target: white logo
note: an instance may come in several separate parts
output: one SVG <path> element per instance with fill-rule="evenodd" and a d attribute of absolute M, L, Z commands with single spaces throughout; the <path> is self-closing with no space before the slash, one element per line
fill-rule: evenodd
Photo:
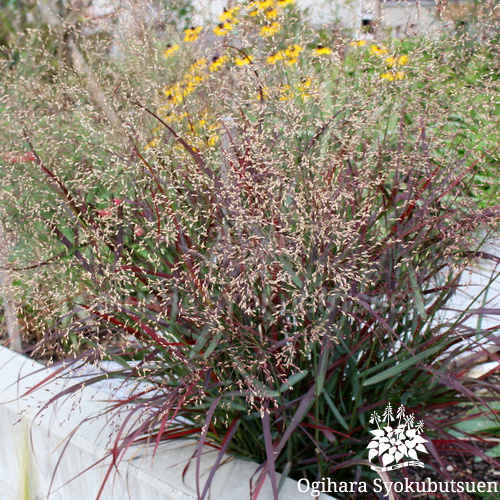
<path fill-rule="evenodd" d="M 413 414 L 406 415 L 404 407 L 400 406 L 397 410 L 396 418 L 394 418 L 390 402 L 381 416 L 374 411 L 370 420 L 371 424 L 376 423 L 378 428 L 369 432 L 375 436 L 368 445 L 369 453 L 368 459 L 371 461 L 377 456 L 381 458 L 383 467 L 372 465 L 370 469 L 382 471 L 387 471 L 404 467 L 413 466 L 424 467 L 424 464 L 418 460 L 417 452 L 428 453 L 424 445 L 428 441 L 421 436 L 423 428 L 423 421 L 415 422 Z M 403 458 L 409 458 L 414 460 L 400 462 Z M 393 427 L 397 422 L 397 426 Z"/>

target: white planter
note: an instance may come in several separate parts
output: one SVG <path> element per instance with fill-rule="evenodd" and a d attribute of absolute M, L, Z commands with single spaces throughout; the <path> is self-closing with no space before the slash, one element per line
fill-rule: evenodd
<path fill-rule="evenodd" d="M 41 416 L 35 419 L 36 415 L 50 398 L 60 390 L 65 381 L 53 382 L 26 397 L 20 398 L 23 393 L 43 380 L 52 371 L 40 364 L 4 348 L 0 348 L 0 473 L 0 499 L 5 500 L 43 500 L 51 492 L 49 499 L 74 500 L 92 500 L 96 497 L 109 464 L 108 460 L 83 472 L 102 458 L 117 428 L 117 422 L 109 422 L 109 417 L 102 415 L 96 419 L 91 418 L 106 409 L 110 394 L 105 387 L 86 387 L 78 395 L 44 409 Z M 161 444 L 153 462 L 151 446 L 133 447 L 118 468 L 109 478 L 101 500 L 196 500 L 195 465 L 194 459 L 183 478 L 183 470 L 197 448 L 194 441 L 178 441 Z M 256 469 L 256 463 L 233 459 L 218 469 L 212 484 L 210 498 L 218 500 L 245 500 L 249 498 L 249 482 Z M 311 497 L 310 493 L 299 493 L 296 481 L 287 478 L 279 496 L 284 500 L 304 500 Z M 202 461 L 202 472 L 205 479 L 218 453 L 207 450 Z M 272 500 L 271 488 L 268 480 L 258 500 Z M 330 496 L 322 494 L 319 499 L 331 500 Z"/>
<path fill-rule="evenodd" d="M 500 262 L 496 262 L 490 259 L 479 258 L 475 263 L 464 271 L 461 278 L 459 287 L 444 308 L 438 315 L 440 322 L 447 320 L 454 323 L 466 311 L 465 319 L 461 321 L 462 325 L 476 331 L 477 335 L 476 339 L 464 340 L 462 344 L 470 348 L 465 353 L 457 357 L 456 361 L 465 360 L 475 354 L 488 352 L 496 352 L 500 350 L 500 341 L 487 340 L 485 334 L 486 330 L 494 337 L 499 338 L 500 324 Z M 480 251 L 495 257 L 500 257 L 500 242 L 496 239 L 491 239 L 481 247 Z M 494 364 L 486 363 L 482 368 L 478 367 L 471 372 L 470 376 L 478 377 L 495 369 Z M 500 370 L 500 365 L 496 363 L 496 370 Z"/>

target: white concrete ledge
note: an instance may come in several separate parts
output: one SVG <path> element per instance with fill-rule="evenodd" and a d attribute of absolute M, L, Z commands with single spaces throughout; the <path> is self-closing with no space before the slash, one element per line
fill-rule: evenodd
<path fill-rule="evenodd" d="M 79 395 L 44 408 L 46 402 L 64 386 L 64 381 L 55 381 L 23 398 L 19 397 L 29 389 L 40 382 L 52 371 L 6 348 L 0 348 L 0 499 L 5 500 L 42 500 L 48 498 L 55 500 L 92 500 L 96 497 L 108 467 L 109 459 L 92 468 L 105 455 L 105 451 L 117 431 L 117 422 L 104 415 L 92 418 L 106 409 L 110 394 L 101 389 L 90 386 L 83 389 Z M 107 482 L 101 500 L 196 500 L 195 465 L 194 459 L 183 477 L 183 472 L 196 449 L 195 441 L 181 440 L 160 445 L 154 461 L 149 447 L 134 447 Z M 210 498 L 218 500 L 249 500 L 249 482 L 256 469 L 255 463 L 232 459 L 220 467 L 216 474 L 210 492 Z M 311 497 L 311 493 L 299 493 L 296 481 L 287 478 L 279 496 L 283 500 L 304 500 Z M 202 459 L 202 469 L 205 479 L 216 457 L 217 451 L 207 451 Z M 269 481 L 266 481 L 258 500 L 272 500 Z M 323 500 L 332 499 L 323 493 L 319 498 Z"/>

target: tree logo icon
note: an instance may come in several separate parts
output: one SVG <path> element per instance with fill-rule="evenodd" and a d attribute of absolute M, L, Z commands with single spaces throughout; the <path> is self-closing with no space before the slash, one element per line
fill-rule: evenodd
<path fill-rule="evenodd" d="M 418 460 L 417 452 L 428 453 L 424 445 L 428 441 L 421 436 L 423 429 L 423 421 L 416 422 L 412 414 L 406 416 L 404 407 L 400 406 L 397 410 L 396 418 L 394 418 L 391 404 L 389 402 L 381 417 L 378 413 L 374 412 L 369 420 L 371 424 L 376 423 L 377 429 L 369 431 L 374 436 L 368 445 L 369 454 L 368 458 L 371 462 L 375 457 L 380 457 L 383 467 L 372 465 L 370 469 L 381 471 L 387 471 L 410 466 L 424 467 L 424 464 Z M 411 459 L 402 462 L 403 459 Z"/>

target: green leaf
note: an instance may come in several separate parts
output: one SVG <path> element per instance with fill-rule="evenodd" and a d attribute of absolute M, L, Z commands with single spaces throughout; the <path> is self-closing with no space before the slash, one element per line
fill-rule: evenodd
<path fill-rule="evenodd" d="M 303 282 L 297 275 L 294 271 L 291 266 L 286 260 L 286 259 L 280 256 L 277 256 L 277 258 L 283 265 L 285 270 L 290 276 L 295 285 L 300 289 L 303 287 Z"/>
<path fill-rule="evenodd" d="M 363 386 L 367 386 L 376 384 L 387 379 L 395 376 L 427 357 L 441 350 L 441 346 L 436 346 L 419 354 L 399 363 L 384 371 L 366 380 L 363 384 Z"/>
<path fill-rule="evenodd" d="M 329 395 L 324 389 L 322 392 L 325 397 L 326 401 L 328 405 L 339 422 L 347 431 L 349 431 L 349 427 L 347 423 L 338 410 L 334 404 L 333 401 Z"/>
<path fill-rule="evenodd" d="M 206 324 L 198 337 L 197 342 L 193 347 L 190 356 L 191 359 L 200 353 L 200 352 L 205 345 L 208 341 L 211 324 Z"/>
<path fill-rule="evenodd" d="M 469 434 L 492 433 L 493 432 L 500 433 L 500 421 L 496 418 L 490 415 L 491 416 L 483 416 L 460 422 L 454 425 L 454 429 L 458 431 L 456 434 L 464 433 Z"/>
<path fill-rule="evenodd" d="M 417 310 L 422 319 L 425 320 L 427 319 L 427 315 L 425 309 L 425 305 L 422 293 L 420 288 L 416 277 L 416 273 L 412 265 L 409 265 L 409 270 L 410 284 L 413 292 Z"/>
<path fill-rule="evenodd" d="M 295 373 L 289 377 L 287 383 L 283 383 L 280 388 L 278 392 L 282 393 L 292 388 L 297 383 L 307 376 L 306 375 L 310 372 L 307 370 L 303 370 L 305 371 Z"/>
<path fill-rule="evenodd" d="M 500 445 L 498 445 L 485 452 L 486 455 L 493 458 L 497 458 L 500 457 Z M 481 462 L 483 458 L 479 457 L 475 457 L 474 460 L 474 462 Z"/>
<path fill-rule="evenodd" d="M 327 346 L 323 353 L 321 354 L 315 382 L 316 388 L 316 395 L 317 397 L 321 394 L 323 390 L 328 363 L 331 347 Z"/>
<path fill-rule="evenodd" d="M 208 357 L 215 349 L 219 343 L 220 339 L 221 339 L 222 333 L 218 332 L 213 338 L 207 349 L 203 354 L 204 358 L 208 358 Z"/>

